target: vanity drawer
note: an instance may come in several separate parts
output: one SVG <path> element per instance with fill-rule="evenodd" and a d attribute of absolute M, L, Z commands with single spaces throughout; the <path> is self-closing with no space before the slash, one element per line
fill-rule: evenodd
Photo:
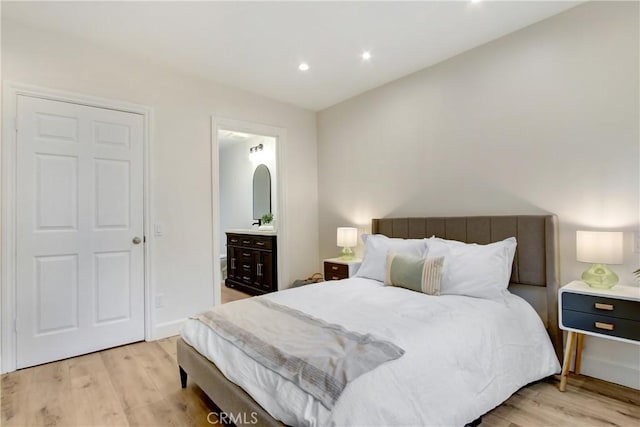
<path fill-rule="evenodd" d="M 273 249 L 273 238 L 271 237 L 256 236 L 250 235 L 245 235 L 227 234 L 227 244 L 229 245 L 250 248 L 262 249 L 269 250 Z"/>
<path fill-rule="evenodd" d="M 240 244 L 241 238 L 244 236 L 240 236 L 235 234 L 227 234 L 227 244 L 229 245 L 236 246 L 240 246 Z"/>
<path fill-rule="evenodd" d="M 640 303 L 633 301 L 581 294 L 565 292 L 562 295 L 562 309 L 591 314 L 615 318 L 632 320 L 640 322 Z"/>
<path fill-rule="evenodd" d="M 253 286 L 253 282 L 251 273 L 243 271 L 242 271 L 239 277 L 244 284 L 251 286 Z"/>
<path fill-rule="evenodd" d="M 254 236 L 252 240 L 252 247 L 259 249 L 266 249 L 271 250 L 272 248 L 272 238 L 268 237 L 258 237 Z"/>
<path fill-rule="evenodd" d="M 562 314 L 562 322 L 565 327 L 607 335 L 636 341 L 640 341 L 640 322 L 626 319 L 606 316 L 599 314 L 593 314 L 563 309 Z"/>
<path fill-rule="evenodd" d="M 251 246 L 253 242 L 253 238 L 250 236 L 240 236 L 240 240 L 239 245 L 242 246 L 247 247 L 251 247 Z"/>
<path fill-rule="evenodd" d="M 238 273 L 236 274 L 243 275 L 251 275 L 253 270 L 253 265 L 250 260 L 246 259 L 241 259 L 239 263 Z"/>

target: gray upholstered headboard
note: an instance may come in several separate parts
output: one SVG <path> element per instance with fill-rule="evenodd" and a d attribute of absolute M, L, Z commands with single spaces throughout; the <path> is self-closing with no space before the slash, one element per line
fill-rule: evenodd
<path fill-rule="evenodd" d="M 372 220 L 372 233 L 401 238 L 424 238 L 433 236 L 470 243 L 486 244 L 502 240 L 509 237 L 517 237 L 517 246 L 509 288 L 513 292 L 527 300 L 540 315 L 547 328 L 558 357 L 562 361 L 562 334 L 558 325 L 557 303 L 559 282 L 557 217 L 553 215 L 521 215 L 517 216 L 430 217 L 426 218 L 385 218 Z"/>

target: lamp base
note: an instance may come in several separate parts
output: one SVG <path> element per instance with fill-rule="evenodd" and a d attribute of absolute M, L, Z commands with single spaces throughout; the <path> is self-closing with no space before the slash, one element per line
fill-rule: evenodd
<path fill-rule="evenodd" d="M 590 268 L 583 273 L 581 277 L 584 282 L 591 287 L 596 288 L 607 289 L 611 288 L 617 284 L 619 279 L 617 275 L 605 264 L 593 264 Z"/>
<path fill-rule="evenodd" d="M 352 249 L 348 247 L 344 247 L 341 252 L 341 254 L 340 258 L 343 260 L 350 260 L 354 259 L 354 253 Z"/>

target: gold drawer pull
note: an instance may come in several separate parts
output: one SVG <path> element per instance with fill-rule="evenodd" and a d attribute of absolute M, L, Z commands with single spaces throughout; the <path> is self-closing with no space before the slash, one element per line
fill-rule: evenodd
<path fill-rule="evenodd" d="M 605 310 L 611 311 L 614 310 L 614 306 L 611 304 L 599 303 L 595 303 L 595 307 L 596 309 Z"/>
<path fill-rule="evenodd" d="M 595 326 L 596 328 L 605 330 L 612 331 L 614 330 L 614 325 L 609 323 L 597 322 L 595 322 Z"/>
<path fill-rule="evenodd" d="M 335 271 L 339 270 L 338 269 L 338 267 L 336 266 L 332 266 L 331 269 Z"/>
<path fill-rule="evenodd" d="M 332 280 L 339 280 L 341 279 L 337 276 L 332 276 Z"/>

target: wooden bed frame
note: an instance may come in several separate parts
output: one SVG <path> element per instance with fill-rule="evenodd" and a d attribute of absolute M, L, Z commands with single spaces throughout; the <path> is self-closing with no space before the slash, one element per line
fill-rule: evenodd
<path fill-rule="evenodd" d="M 403 238 L 424 238 L 433 236 L 470 243 L 486 244 L 515 236 L 518 243 L 513 265 L 509 290 L 527 300 L 536 310 L 545 324 L 559 360 L 562 360 L 562 334 L 558 324 L 557 303 L 559 283 L 557 218 L 553 215 L 521 215 L 515 216 L 439 217 L 415 218 L 389 218 L 372 220 L 372 233 Z M 235 421 L 236 425 L 279 426 L 285 425 L 271 416 L 241 388 L 227 379 L 216 366 L 180 338 L 177 343 L 177 354 L 182 387 L 186 387 L 188 375 L 207 394 L 221 411 Z M 469 425 L 476 425 L 480 423 L 479 419 Z"/>

